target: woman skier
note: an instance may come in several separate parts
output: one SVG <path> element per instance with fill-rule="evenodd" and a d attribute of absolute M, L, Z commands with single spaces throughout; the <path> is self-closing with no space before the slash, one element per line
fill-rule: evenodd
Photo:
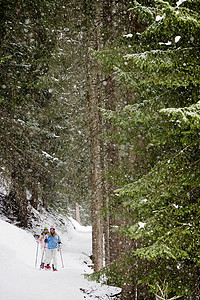
<path fill-rule="evenodd" d="M 55 227 L 51 225 L 50 232 L 46 237 L 44 241 L 47 245 L 46 263 L 45 269 L 49 270 L 51 269 L 50 264 L 52 259 L 53 260 L 53 264 L 52 265 L 53 271 L 57 271 L 57 253 L 58 245 L 61 244 L 61 240 L 59 236 L 55 231 Z"/>
<path fill-rule="evenodd" d="M 46 236 L 49 232 L 47 227 L 44 227 L 44 228 L 40 236 L 37 241 L 37 243 L 40 243 L 41 253 L 42 251 L 42 256 L 41 261 L 40 268 L 43 269 L 46 261 L 45 257 L 45 253 L 47 246 L 44 241 L 46 237 Z"/>

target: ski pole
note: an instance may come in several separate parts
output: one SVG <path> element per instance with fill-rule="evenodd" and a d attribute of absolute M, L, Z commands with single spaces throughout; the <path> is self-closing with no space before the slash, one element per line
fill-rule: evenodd
<path fill-rule="evenodd" d="M 62 256 L 61 247 L 59 250 L 61 259 L 62 267 L 63 268 L 64 268 L 63 257 Z"/>
<path fill-rule="evenodd" d="M 35 268 L 37 266 L 37 262 L 38 254 L 39 243 L 37 242 L 36 256 L 35 263 Z"/>
<path fill-rule="evenodd" d="M 43 263 L 44 253 L 46 249 L 45 246 L 43 249 L 41 261 L 41 265 Z"/>

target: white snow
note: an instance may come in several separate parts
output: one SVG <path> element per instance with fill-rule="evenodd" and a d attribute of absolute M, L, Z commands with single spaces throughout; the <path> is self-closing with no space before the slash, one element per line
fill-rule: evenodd
<path fill-rule="evenodd" d="M 176 36 L 175 39 L 175 43 L 177 43 L 181 38 L 181 36 Z"/>
<path fill-rule="evenodd" d="M 123 35 L 123 37 L 130 38 L 134 37 L 133 36 L 133 34 L 129 33 L 130 34 Z"/>
<path fill-rule="evenodd" d="M 138 222 L 139 228 L 144 228 L 146 224 L 147 223 L 142 222 Z"/>
<path fill-rule="evenodd" d="M 178 0 L 180 1 L 176 2 L 176 6 L 178 7 L 183 3 L 188 0 Z"/>
<path fill-rule="evenodd" d="M 156 18 L 157 23 L 158 22 L 163 19 L 163 16 L 161 16 L 157 15 Z"/>
<path fill-rule="evenodd" d="M 82 274 L 87 273 L 91 273 L 92 269 L 88 266 L 91 262 L 89 256 L 91 253 L 91 227 L 85 227 L 80 225 L 71 218 L 71 224 L 69 224 L 66 231 L 62 233 L 58 231 L 62 241 L 62 252 L 64 263 L 64 268 L 62 268 L 60 253 L 58 251 L 58 272 L 39 270 L 39 266 L 41 258 L 41 252 L 39 248 L 38 254 L 37 267 L 35 267 L 37 247 L 36 241 L 32 234 L 0 219 L 0 228 L 1 232 L 0 245 L 0 300 L 40 300 L 44 299 L 53 300 L 57 299 L 61 300 L 102 299 L 109 299 L 110 295 L 118 293 L 120 289 L 115 287 L 101 286 L 99 283 L 87 281 Z"/>
<path fill-rule="evenodd" d="M 147 198 L 143 199 L 140 201 L 141 203 L 149 201 L 146 199 Z"/>
<path fill-rule="evenodd" d="M 44 151 L 42 151 L 43 155 L 47 157 L 45 158 L 48 158 L 52 160 L 53 161 L 58 160 L 58 158 L 55 158 L 51 155 Z M 54 135 L 54 137 L 55 137 L 55 136 Z"/>
<path fill-rule="evenodd" d="M 163 42 L 159 42 L 159 45 L 171 45 L 172 43 L 173 42 L 169 41 L 165 43 Z"/>

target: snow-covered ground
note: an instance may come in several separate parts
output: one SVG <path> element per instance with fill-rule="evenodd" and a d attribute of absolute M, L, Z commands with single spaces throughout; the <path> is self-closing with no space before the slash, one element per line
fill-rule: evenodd
<path fill-rule="evenodd" d="M 118 293 L 120 289 L 112 287 L 102 286 L 97 283 L 87 281 L 82 274 L 92 272 L 91 268 L 87 265 L 91 264 L 89 257 L 91 253 L 91 227 L 86 227 L 82 226 L 72 219 L 69 220 L 66 230 L 62 230 L 66 225 L 60 228 L 56 227 L 57 231 L 61 238 L 62 242 L 62 251 L 64 264 L 64 268 L 62 268 L 60 253 L 58 251 L 58 272 L 39 270 L 39 266 L 41 258 L 41 252 L 39 248 L 38 254 L 37 267 L 35 267 L 37 247 L 36 241 L 31 232 L 28 232 L 4 221 L 0 219 L 0 300 L 44 300 L 42 299 L 52 300 L 59 299 L 57 300 L 106 299 L 110 299 L 110 296 Z"/>

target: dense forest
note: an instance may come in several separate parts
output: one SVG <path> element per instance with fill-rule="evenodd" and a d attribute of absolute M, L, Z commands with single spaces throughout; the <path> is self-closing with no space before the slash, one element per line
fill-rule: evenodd
<path fill-rule="evenodd" d="M 66 215 L 73 213 L 78 204 L 82 224 L 92 224 L 92 243 L 94 272 L 88 279 L 120 287 L 122 291 L 119 296 L 121 300 L 174 299 L 195 300 L 200 299 L 199 283 L 200 279 L 200 167 L 200 139 L 200 0 L 163 0 L 131 0 L 0 0 L 0 125 L 0 144 L 1 212 L 20 227 L 30 228 L 34 210 L 44 209 L 58 211 Z"/>

